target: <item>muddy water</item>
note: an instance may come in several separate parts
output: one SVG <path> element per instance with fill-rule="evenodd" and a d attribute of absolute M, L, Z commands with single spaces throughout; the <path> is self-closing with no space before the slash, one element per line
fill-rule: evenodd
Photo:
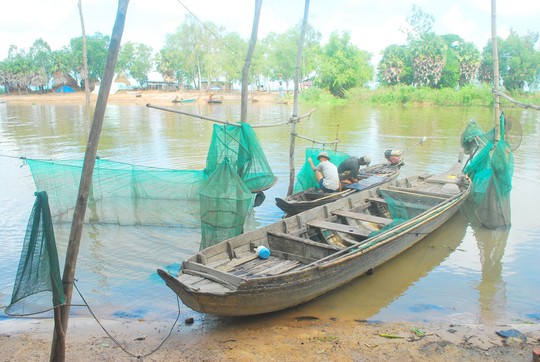
<path fill-rule="evenodd" d="M 520 148 L 514 153 L 515 163 L 512 197 L 512 226 L 509 230 L 490 231 L 472 222 L 464 210 L 415 247 L 375 270 L 374 274 L 360 278 L 349 285 L 307 304 L 278 314 L 278 316 L 309 315 L 347 319 L 446 321 L 497 323 L 513 320 L 536 321 L 540 320 L 540 265 L 537 261 L 540 244 L 540 224 L 538 217 L 540 166 L 535 160 L 540 151 L 540 115 L 536 111 L 506 109 L 507 115 L 522 124 L 524 137 Z M 102 318 L 174 319 L 177 309 L 175 296 L 154 273 L 157 268 L 175 268 L 181 260 L 199 250 L 200 228 L 190 223 L 183 228 L 171 228 L 99 225 L 85 226 L 77 267 L 77 285 L 95 312 Z M 442 171 L 456 159 L 460 149 L 459 135 L 469 120 L 474 118 L 487 130 L 493 122 L 492 110 L 487 108 L 379 108 L 351 105 L 347 106 L 318 107 L 309 119 L 303 119 L 296 129 L 301 136 L 329 142 L 339 138 L 339 150 L 355 155 L 370 155 L 374 162 L 383 160 L 383 150 L 390 148 L 406 150 L 402 176 Z M 0 103 L 0 246 L 0 306 L 9 302 L 29 214 L 34 200 L 34 185 L 29 169 L 18 157 L 61 159 L 82 159 L 89 130 L 82 107 L 73 105 L 14 105 Z M 100 157 L 140 165 L 185 169 L 203 169 L 212 131 L 210 122 L 139 106 L 111 105 L 107 111 L 98 153 Z M 256 228 L 280 219 L 284 215 L 274 204 L 275 197 L 284 197 L 288 186 L 289 130 L 287 126 L 271 128 L 257 128 L 256 132 L 278 180 L 277 184 L 266 192 L 266 199 L 250 218 L 248 228 Z M 291 105 L 253 105 L 249 109 L 249 121 L 253 124 L 282 122 L 291 116 Z M 184 104 L 178 107 L 186 111 L 230 121 L 238 121 L 241 105 L 224 103 L 217 105 Z M 70 225 L 55 225 L 60 259 L 63 265 Z M 303 151 L 313 144 L 304 140 L 296 140 L 296 170 L 301 168 L 304 158 Z M 182 314 L 199 320 L 210 319 L 181 306 Z M 73 314 L 89 315 L 84 308 L 74 307 Z M 422 146 L 414 146 L 425 135 L 427 140 Z M 313 107 L 301 107 L 301 114 L 309 112 Z M 74 294 L 74 303 L 79 303 L 81 298 Z"/>

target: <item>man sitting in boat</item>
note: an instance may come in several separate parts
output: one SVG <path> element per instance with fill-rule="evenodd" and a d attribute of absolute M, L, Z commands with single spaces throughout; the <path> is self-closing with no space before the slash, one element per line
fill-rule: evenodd
<path fill-rule="evenodd" d="M 339 178 L 341 183 L 349 185 L 358 182 L 358 175 L 360 166 L 368 166 L 371 161 L 369 156 L 356 157 L 352 156 L 345 160 L 339 165 L 338 170 Z"/>
<path fill-rule="evenodd" d="M 323 151 L 316 157 L 320 162 L 315 168 L 315 166 L 310 156 L 307 161 L 310 163 L 312 170 L 316 172 L 316 177 L 319 183 L 319 186 L 322 191 L 327 193 L 331 193 L 339 191 L 340 187 L 339 177 L 337 167 L 330 162 L 330 158 L 327 152 Z"/>

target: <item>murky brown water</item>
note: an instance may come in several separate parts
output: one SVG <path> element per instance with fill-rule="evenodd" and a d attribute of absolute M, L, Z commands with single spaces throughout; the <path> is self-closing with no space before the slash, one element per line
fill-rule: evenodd
<path fill-rule="evenodd" d="M 537 214 L 540 184 L 540 167 L 536 160 L 540 150 L 540 113 L 507 108 L 507 115 L 522 123 L 524 134 L 523 145 L 514 153 L 515 163 L 512 197 L 512 227 L 505 231 L 491 231 L 470 223 L 466 213 L 462 212 L 415 247 L 353 283 L 315 301 L 282 313 L 353 319 L 453 321 L 495 323 L 513 320 L 540 320 L 540 264 L 537 259 L 540 246 L 540 225 Z M 85 226 L 77 267 L 78 287 L 98 315 L 103 318 L 113 316 L 151 319 L 173 319 L 177 310 L 176 297 L 154 273 L 157 268 L 174 267 L 184 258 L 198 251 L 201 230 L 191 224 L 185 228 L 135 227 L 107 225 Z M 350 105 L 334 107 L 317 107 L 310 119 L 303 119 L 296 131 L 306 137 L 329 141 L 339 138 L 339 150 L 355 155 L 370 155 L 374 162 L 383 160 L 384 149 L 392 148 L 408 149 L 425 135 L 428 139 L 424 144 L 407 150 L 401 176 L 441 171 L 455 161 L 459 152 L 459 135 L 469 120 L 474 118 L 487 130 L 493 122 L 492 110 L 487 108 L 377 108 Z M 12 105 L 0 103 L 0 246 L 0 306 L 9 303 L 27 221 L 34 199 L 34 184 L 29 170 L 17 157 L 64 159 L 82 159 L 89 129 L 82 107 L 65 105 Z M 185 169 L 203 169 L 212 131 L 211 122 L 136 106 L 108 106 L 98 153 L 100 157 L 140 165 Z M 280 219 L 283 213 L 274 205 L 274 198 L 285 196 L 288 185 L 289 127 L 282 126 L 275 128 L 258 128 L 256 132 L 279 182 L 267 192 L 264 204 L 256 209 L 248 227 L 255 228 Z M 249 119 L 253 124 L 282 122 L 293 113 L 290 105 L 253 105 L 249 109 Z M 224 103 L 219 105 L 181 105 L 183 110 L 230 121 L 238 121 L 241 105 Z M 62 265 L 70 226 L 57 225 L 55 231 Z M 314 146 L 301 138 L 296 145 L 296 170 L 302 166 L 305 148 Z M 73 313 L 87 315 L 87 310 L 74 308 Z M 182 306 L 184 315 L 194 315 L 192 311 Z M 301 114 L 309 111 L 312 107 L 301 107 Z"/>

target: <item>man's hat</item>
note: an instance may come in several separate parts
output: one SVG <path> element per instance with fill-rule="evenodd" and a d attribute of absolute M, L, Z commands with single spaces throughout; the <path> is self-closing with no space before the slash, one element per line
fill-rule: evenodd
<path fill-rule="evenodd" d="M 317 161 L 318 159 L 320 162 L 320 158 L 323 157 L 328 158 L 326 159 L 330 160 L 330 158 L 327 152 L 323 151 L 322 152 L 321 151 L 317 157 Z"/>

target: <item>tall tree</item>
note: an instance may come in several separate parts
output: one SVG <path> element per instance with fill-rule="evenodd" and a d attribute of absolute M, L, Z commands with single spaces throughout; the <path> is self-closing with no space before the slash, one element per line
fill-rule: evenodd
<path fill-rule="evenodd" d="M 116 69 L 119 74 L 132 77 L 134 79 L 142 86 L 148 81 L 148 74 L 153 67 L 152 48 L 145 44 L 128 41 L 122 47 L 119 54 Z"/>
<path fill-rule="evenodd" d="M 88 55 L 88 75 L 89 83 L 100 81 L 102 77 L 106 62 L 110 40 L 109 36 L 96 32 L 94 35 L 86 36 L 87 49 Z M 80 79 L 82 75 L 83 53 L 83 37 L 77 37 L 70 40 L 70 46 L 77 62 L 76 69 L 72 69 L 76 76 Z"/>
<path fill-rule="evenodd" d="M 520 35 L 516 32 L 512 30 L 509 36 L 504 40 L 497 36 L 500 77 L 505 88 L 509 90 L 523 90 L 526 84 L 531 85 L 535 83 L 540 75 L 540 52 L 534 48 L 539 38 L 538 33 L 530 32 L 524 35 Z M 483 50 L 479 77 L 481 81 L 491 83 L 493 71 L 493 43 L 491 39 Z"/>
<path fill-rule="evenodd" d="M 350 42 L 350 33 L 344 31 L 341 35 L 335 32 L 330 35 L 329 41 L 322 49 L 321 63 L 318 71 L 319 75 L 319 80 L 321 87 L 329 89 L 332 94 L 338 97 L 344 97 L 346 91 L 354 87 L 365 86 L 368 82 L 372 80 L 374 71 L 370 63 L 371 56 L 368 52 L 360 50 Z"/>
<path fill-rule="evenodd" d="M 37 72 L 34 83 L 31 85 L 38 87 L 40 91 L 44 91 L 48 86 L 50 80 L 52 76 L 52 58 L 51 56 L 52 52 L 50 47 L 48 43 L 41 38 L 38 38 L 29 49 L 29 55 L 35 64 Z"/>
<path fill-rule="evenodd" d="M 433 33 L 428 33 L 423 35 L 420 39 L 416 40 L 411 43 L 411 48 L 413 60 L 413 83 L 417 86 L 424 86 L 437 87 L 441 78 L 443 69 L 446 63 L 446 54 L 448 47 L 442 38 Z"/>
<path fill-rule="evenodd" d="M 410 84 L 412 78 L 410 75 L 412 72 L 412 64 L 410 52 L 406 46 L 400 45 L 391 45 L 384 49 L 383 54 L 378 66 L 378 81 L 384 85 L 396 85 L 401 83 Z"/>

